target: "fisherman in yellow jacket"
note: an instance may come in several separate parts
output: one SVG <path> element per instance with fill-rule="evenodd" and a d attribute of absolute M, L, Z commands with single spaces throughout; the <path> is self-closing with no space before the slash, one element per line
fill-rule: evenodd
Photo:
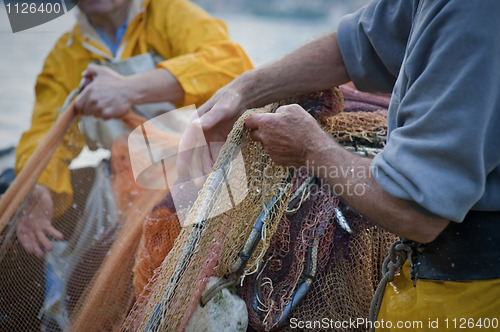
<path fill-rule="evenodd" d="M 89 82 L 77 98 L 75 106 L 78 113 L 107 119 L 120 117 L 133 106 L 158 102 L 169 102 L 178 107 L 193 104 L 198 106 L 205 102 L 215 91 L 252 66 L 251 62 L 240 46 L 230 40 L 224 23 L 214 18 L 195 5 L 185 0 L 79 0 L 78 5 L 80 12 L 73 30 L 60 38 L 46 59 L 43 69 L 36 83 L 36 98 L 31 127 L 22 137 L 16 151 L 16 172 L 21 170 L 54 121 L 54 112 L 63 105 L 70 92 L 79 87 L 82 77 Z M 70 129 L 57 153 L 43 173 L 33 191 L 35 198 L 43 202 L 30 218 L 25 218 L 19 223 L 17 232 L 20 242 L 27 251 L 39 257 L 43 257 L 43 250 L 52 250 L 51 238 L 62 239 L 62 233 L 52 226 L 51 220 L 53 213 L 57 214 L 71 203 L 73 191 L 71 186 L 69 164 L 81 151 L 87 142 L 76 122 Z M 150 70 L 125 76 L 105 66 L 94 64 L 105 61 L 114 63 L 148 53 L 156 61 Z M 54 197 L 66 203 L 53 206 Z"/>

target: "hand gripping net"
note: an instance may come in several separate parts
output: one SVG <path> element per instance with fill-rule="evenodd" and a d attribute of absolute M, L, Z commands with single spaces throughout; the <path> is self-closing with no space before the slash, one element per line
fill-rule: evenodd
<path fill-rule="evenodd" d="M 291 202 L 281 220 L 257 273 L 247 277 L 237 293 L 247 302 L 250 326 L 257 331 L 292 330 L 289 319 L 293 317 L 297 321 L 321 322 L 325 319 L 340 322 L 367 318 L 372 296 L 381 276 L 381 265 L 395 236 L 380 229 L 367 219 L 340 202 L 328 189 L 302 170 L 295 179 Z M 323 127 L 349 149 L 361 154 L 370 156 L 378 152 L 385 143 L 387 125 L 385 116 L 389 101 L 387 96 L 362 93 L 348 86 L 342 86 L 345 106 L 344 111 L 323 120 Z M 345 331 L 358 331 L 368 327 L 360 325 L 354 328 L 335 329 Z M 307 184 L 310 190 L 304 189 Z M 312 330 L 322 330 L 317 327 Z"/>

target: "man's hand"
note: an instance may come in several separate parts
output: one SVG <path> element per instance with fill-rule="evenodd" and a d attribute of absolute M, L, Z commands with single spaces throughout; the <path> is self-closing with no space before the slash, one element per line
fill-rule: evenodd
<path fill-rule="evenodd" d="M 233 82 L 217 91 L 211 99 L 210 99 L 198 109 L 198 114 L 200 117 L 202 128 L 209 141 L 224 141 L 231 130 L 235 122 L 241 115 L 245 111 L 247 107 L 244 103 L 243 97 L 236 82 Z"/>
<path fill-rule="evenodd" d="M 262 143 L 264 148 L 274 162 L 279 165 L 299 167 L 306 166 L 311 162 L 310 157 L 311 153 L 321 149 L 324 142 L 323 138 L 325 134 L 314 118 L 299 105 L 294 104 L 279 107 L 274 114 L 272 113 L 252 114 L 245 120 L 245 125 L 249 131 L 250 138 L 254 140 Z"/>
<path fill-rule="evenodd" d="M 118 118 L 124 115 L 133 105 L 133 101 L 136 97 L 128 82 L 128 78 L 119 74 L 111 69 L 106 67 L 94 64 L 90 64 L 82 75 L 89 82 L 77 98 L 75 106 L 78 113 L 85 115 L 90 115 L 103 118 L 103 119 Z"/>
<path fill-rule="evenodd" d="M 16 231 L 18 239 L 27 252 L 34 254 L 40 258 L 44 257 L 42 248 L 49 251 L 52 250 L 52 245 L 48 237 L 50 236 L 59 240 L 63 240 L 63 234 L 53 227 L 51 221 L 52 217 L 53 205 L 52 198 L 49 189 L 41 185 L 36 184 L 31 194 L 30 202 L 24 211 L 18 223 Z"/>
<path fill-rule="evenodd" d="M 193 180 L 197 186 L 201 186 L 204 177 L 211 172 L 213 164 L 217 157 L 223 142 L 225 141 L 235 122 L 247 108 L 239 91 L 237 84 L 231 83 L 220 90 L 209 100 L 197 110 L 187 127 L 180 142 L 177 166 L 179 177 L 183 179 L 189 178 Z"/>

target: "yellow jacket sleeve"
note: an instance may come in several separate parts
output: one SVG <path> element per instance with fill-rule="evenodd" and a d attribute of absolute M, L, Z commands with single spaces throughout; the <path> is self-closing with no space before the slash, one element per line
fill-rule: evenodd
<path fill-rule="evenodd" d="M 243 72 L 252 68 L 252 64 L 248 57 L 239 45 L 230 40 L 225 24 L 221 21 L 212 17 L 200 8 L 189 2 L 181 0 L 166 2 L 168 7 L 163 11 L 164 17 L 166 38 L 171 48 L 172 57 L 160 63 L 158 67 L 168 69 L 177 79 L 185 91 L 185 99 L 183 105 L 195 104 L 199 106 L 211 97 L 213 93 Z M 151 9 L 157 12 L 156 8 Z"/>
<path fill-rule="evenodd" d="M 59 41 L 46 59 L 43 69 L 38 77 L 35 88 L 36 98 L 32 118 L 31 128 L 23 134 L 16 150 L 16 173 L 22 169 L 36 148 L 41 142 L 55 121 L 67 96 L 75 84 L 73 81 L 78 79 L 77 76 L 71 77 L 66 67 L 70 61 L 65 59 L 66 53 L 63 49 L 69 36 L 65 35 Z M 64 210 L 71 201 L 72 195 L 72 190 L 70 179 L 69 163 L 79 154 L 85 143 L 84 139 L 79 131 L 75 121 L 66 135 L 63 142 L 48 165 L 43 172 L 38 180 L 39 183 L 44 185 L 59 197 L 55 202 L 55 214 L 59 208 Z"/>
<path fill-rule="evenodd" d="M 126 43 L 122 57 L 125 58 L 151 51 L 167 59 L 157 66 L 167 69 L 177 78 L 185 92 L 185 100 L 177 106 L 194 104 L 198 106 L 210 98 L 213 93 L 243 72 L 252 68 L 251 62 L 239 45 L 230 40 L 224 23 L 214 18 L 197 6 L 185 0 L 144 0 L 143 9 L 129 24 L 124 39 Z M 79 85 L 82 72 L 92 60 L 103 59 L 100 46 L 93 43 L 78 24 L 73 31 L 60 38 L 46 60 L 42 72 L 38 77 L 35 89 L 36 97 L 31 128 L 23 135 L 16 151 L 16 172 L 20 171 L 51 127 L 68 94 Z M 85 144 L 85 140 L 75 121 L 64 139 L 63 143 L 39 179 L 39 183 L 43 184 L 64 200 L 61 209 L 67 207 L 72 198 L 69 164 L 78 155 Z"/>

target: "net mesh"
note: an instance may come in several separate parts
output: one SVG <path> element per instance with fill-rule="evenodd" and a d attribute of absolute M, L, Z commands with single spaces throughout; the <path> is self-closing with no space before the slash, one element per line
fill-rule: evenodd
<path fill-rule="evenodd" d="M 387 123 L 386 116 L 373 112 L 366 112 L 361 111 L 357 112 L 343 112 L 333 117 L 328 120 L 328 131 L 332 132 L 334 137 L 340 142 L 349 144 L 352 143 L 363 145 L 368 145 L 383 146 L 385 142 L 385 137 L 387 133 Z"/>
<path fill-rule="evenodd" d="M 64 234 L 64 241 L 51 241 L 54 249 L 40 258 L 26 252 L 17 238 L 16 228 L 20 221 L 31 213 L 39 202 L 33 196 L 28 196 L 0 235 L 0 331 L 111 331 L 119 328 L 134 301 L 132 282 L 132 267 L 135 261 L 134 255 L 140 239 L 143 220 L 154 205 L 155 200 L 159 202 L 166 191 L 142 189 L 135 184 L 130 165 L 126 137 L 116 139 L 111 150 L 111 158 L 100 163 L 98 167 L 75 169 L 71 171 L 71 181 L 74 192 L 72 202 L 63 214 L 53 218 L 53 226 Z M 59 196 L 55 195 L 53 201 L 55 211 L 60 206 L 67 206 L 66 197 L 59 200 Z"/>
<path fill-rule="evenodd" d="M 274 219 L 281 214 L 285 206 L 288 189 L 287 170 L 275 165 L 263 151 L 262 147 L 248 138 L 243 125 L 248 112 L 235 125 L 214 167 L 222 171 L 212 173 L 202 189 L 187 219 L 193 221 L 191 225 L 182 229 L 173 247 L 163 262 L 152 282 L 149 298 L 138 302 L 127 322 L 125 329 L 159 331 L 168 330 L 177 331 L 187 323 L 183 317 L 193 311 L 191 298 L 201 298 L 199 290 L 203 290 L 211 275 L 223 277 L 232 273 L 232 269 L 251 231 L 253 224 L 265 204 L 280 193 L 285 191 L 285 198 L 277 208 L 275 215 L 264 227 L 265 238 L 256 249 L 256 253 L 263 253 L 268 248 L 270 238 L 275 231 L 277 224 Z M 232 178 L 232 187 L 245 187 L 255 179 L 261 180 L 258 191 L 254 185 L 244 200 L 227 211 L 219 213 L 216 211 L 227 204 L 222 195 L 215 195 L 227 183 L 220 178 Z M 233 157 L 239 146 L 241 149 L 247 177 L 232 173 L 227 164 Z M 248 261 L 248 268 L 254 268 L 258 263 L 259 254 Z M 209 212 L 216 217 L 205 218 Z M 217 262 L 217 264 L 207 264 L 210 262 Z M 267 176 L 261 176 L 264 172 Z"/>
<path fill-rule="evenodd" d="M 155 268 L 159 267 L 168 253 L 172 249 L 175 240 L 180 233 L 181 227 L 175 211 L 175 206 L 172 200 L 172 197 L 169 193 L 153 210 L 147 217 L 143 226 L 143 232 L 136 259 L 133 271 L 134 273 L 134 285 L 136 296 L 140 294 L 148 283 L 148 280 L 153 276 Z"/>
<path fill-rule="evenodd" d="M 373 102 L 373 95 L 357 95 L 349 86 L 273 103 L 261 109 L 248 111 L 235 125 L 194 205 L 187 216 L 188 226 L 181 227 L 172 197 L 163 190 L 143 190 L 134 183 L 125 139 L 115 141 L 109 163 L 103 162 L 97 169 L 85 168 L 72 170 L 73 202 L 63 214 L 53 219 L 54 226 L 64 234 L 65 241 L 53 241 L 55 256 L 46 255 L 42 260 L 25 252 L 16 236 L 16 226 L 37 202 L 28 197 L 0 235 L 0 331 L 143 331 L 181 331 L 186 328 L 211 276 L 237 281 L 236 292 L 247 302 L 250 330 L 288 330 L 288 317 L 309 320 L 327 318 L 366 317 L 371 296 L 380 276 L 379 266 L 393 237 L 344 205 L 318 181 L 302 170 L 296 172 L 274 164 L 260 144 L 250 140 L 244 126 L 244 119 L 252 112 L 273 112 L 282 104 L 299 103 L 313 115 L 323 127 L 349 148 L 376 153 L 384 146 L 386 128 L 384 98 Z M 337 221 L 337 209 L 342 211 L 353 233 L 349 234 Z M 237 188 L 245 188 L 244 200 L 238 198 Z M 58 202 L 55 195 L 54 206 L 65 206 L 67 202 Z M 257 238 L 254 230 L 257 219 L 260 224 Z M 254 250 L 247 251 L 249 241 L 255 244 Z M 248 260 L 242 260 L 242 253 L 248 253 Z M 344 104 L 347 112 L 340 112 Z"/>
<path fill-rule="evenodd" d="M 256 329 L 267 330 L 278 326 L 289 305 L 298 299 L 299 285 L 303 284 L 308 289 L 316 274 L 324 269 L 329 259 L 329 255 L 333 244 L 333 236 L 335 228 L 333 221 L 335 214 L 334 208 L 338 206 L 338 199 L 321 186 L 307 194 L 301 194 L 301 199 L 296 207 L 291 206 L 280 220 L 277 231 L 271 240 L 271 244 L 263 259 L 263 263 L 255 274 L 246 278 L 243 286 L 238 290 L 243 299 L 248 303 L 250 324 Z M 299 188 L 310 176 L 302 169 L 296 178 L 294 187 Z"/>

